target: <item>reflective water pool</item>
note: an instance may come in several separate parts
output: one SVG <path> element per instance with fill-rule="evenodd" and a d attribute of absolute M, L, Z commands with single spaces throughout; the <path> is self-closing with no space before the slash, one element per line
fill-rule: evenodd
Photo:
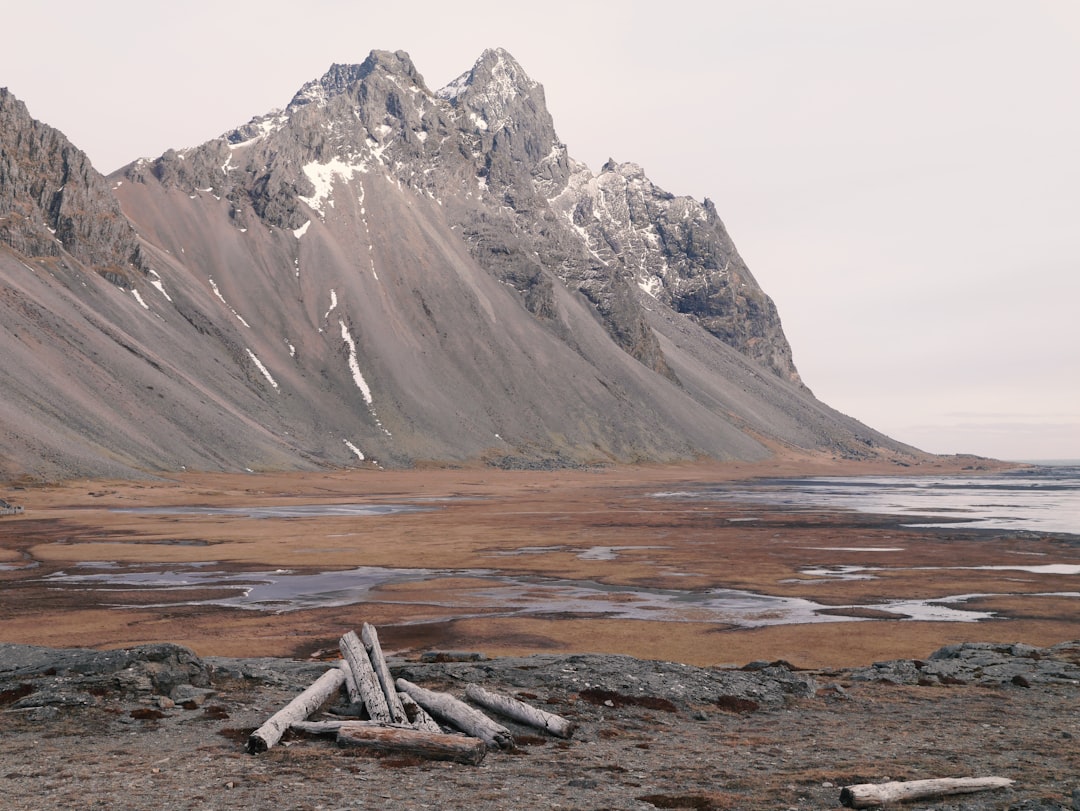
<path fill-rule="evenodd" d="M 506 576 L 487 570 L 442 570 L 363 567 L 342 571 L 303 573 L 288 570 L 225 572 L 208 564 L 137 571 L 126 567 L 88 573 L 57 572 L 43 579 L 60 587 L 115 591 L 119 589 L 160 590 L 169 598 L 155 605 L 160 607 L 190 604 L 216 605 L 278 612 L 370 602 L 425 605 L 446 608 L 445 620 L 473 616 L 512 616 L 566 614 L 677 622 L 704 622 L 747 627 L 795 623 L 859 621 L 858 611 L 893 616 L 897 619 L 969 622 L 994 617 L 994 612 L 969 610 L 962 605 L 972 598 L 992 595 L 950 595 L 924 600 L 892 600 L 863 605 L 827 606 L 805 598 L 771 596 L 733 589 L 689 590 L 614 586 L 586 580 L 560 580 Z M 432 601 L 416 590 L 407 598 L 379 587 L 409 582 L 432 581 L 445 577 L 474 580 L 473 588 L 455 588 L 453 597 L 443 595 Z M 176 599 L 177 590 L 219 590 L 222 596 L 190 600 Z M 822 571 L 822 576 L 873 576 L 859 572 Z M 113 605 L 125 608 L 121 591 Z"/>

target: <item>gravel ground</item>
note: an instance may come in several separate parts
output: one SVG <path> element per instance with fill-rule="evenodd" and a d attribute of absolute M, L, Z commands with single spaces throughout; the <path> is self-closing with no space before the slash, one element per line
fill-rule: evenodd
<path fill-rule="evenodd" d="M 817 809 L 838 807 L 841 786 L 859 783 L 957 776 L 1003 776 L 1017 781 L 1008 789 L 903 804 L 903 808 L 976 811 L 995 809 L 1080 809 L 1080 647 L 1080 641 L 1043 649 L 1022 645 L 975 644 L 945 648 L 922 661 L 903 660 L 847 670 L 795 671 L 784 663 L 754 662 L 743 668 L 701 668 L 615 656 L 540 656 L 459 662 L 391 661 L 395 675 L 461 696 L 470 681 L 512 694 L 578 722 L 578 730 L 568 742 L 509 724 L 518 742 L 514 752 L 491 751 L 479 766 L 360 755 L 326 740 L 296 735 L 257 757 L 244 752 L 247 735 L 324 671 L 329 663 L 282 660 L 200 659 L 185 649 L 165 644 L 112 652 L 0 645 L 0 802 L 5 809 L 212 809 L 266 807 L 297 809 L 657 809 Z"/>

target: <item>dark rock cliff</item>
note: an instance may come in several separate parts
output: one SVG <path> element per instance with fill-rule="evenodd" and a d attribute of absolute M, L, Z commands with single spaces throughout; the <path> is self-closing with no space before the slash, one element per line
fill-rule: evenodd
<path fill-rule="evenodd" d="M 57 130 L 32 118 L 25 105 L 4 88 L 0 88 L 0 240 L 28 257 L 59 257 L 62 250 L 95 269 L 115 284 L 127 287 L 134 274 L 142 274 L 143 262 L 136 234 L 123 214 L 104 177 L 94 169 L 86 155 Z"/>

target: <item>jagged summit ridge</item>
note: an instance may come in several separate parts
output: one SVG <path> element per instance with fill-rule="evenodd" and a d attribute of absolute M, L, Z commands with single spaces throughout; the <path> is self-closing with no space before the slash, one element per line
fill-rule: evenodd
<path fill-rule="evenodd" d="M 325 105 L 330 98 L 347 93 L 358 83 L 377 71 L 381 71 L 386 75 L 403 79 L 408 86 L 415 86 L 428 92 L 423 80 L 408 54 L 400 50 L 396 52 L 373 50 L 362 64 L 332 64 L 329 70 L 320 78 L 307 83 L 295 94 L 287 109 L 291 109 L 311 103 Z"/>
<path fill-rule="evenodd" d="M 305 84 L 287 106 L 190 152 L 163 156 L 152 167 L 159 179 L 191 189 L 210 188 L 233 203 L 232 217 L 246 226 L 249 210 L 269 225 L 298 232 L 315 215 L 323 218 L 335 184 L 375 171 L 432 198 L 448 202 L 446 216 L 484 268 L 519 291 L 526 310 L 559 328 L 552 284 L 568 285 L 589 298 L 613 339 L 628 353 L 653 370 L 675 379 L 635 297 L 637 290 L 691 318 L 725 342 L 787 380 L 802 385 L 774 306 L 743 263 L 712 204 L 669 194 L 651 183 L 637 164 L 608 162 L 598 176 L 571 158 L 556 133 L 542 89 L 504 49 L 488 49 L 467 72 L 433 95 L 406 52 L 373 51 L 361 65 L 333 65 L 321 78 Z"/>
<path fill-rule="evenodd" d="M 436 92 L 437 96 L 472 114 L 470 119 L 478 129 L 494 133 L 510 124 L 521 121 L 522 106 L 527 106 L 532 114 L 546 114 L 546 103 L 541 85 L 530 78 L 515 59 L 502 48 L 486 49 L 473 67 Z"/>

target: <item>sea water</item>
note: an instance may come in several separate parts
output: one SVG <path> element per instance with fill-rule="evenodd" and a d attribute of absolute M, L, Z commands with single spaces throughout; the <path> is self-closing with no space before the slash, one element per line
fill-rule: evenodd
<path fill-rule="evenodd" d="M 1080 465 L 1041 465 L 1001 472 L 965 475 L 816 477 L 763 479 L 748 483 L 729 483 L 658 495 L 711 500 L 769 504 L 791 508 L 822 510 L 845 509 L 869 513 L 900 516 L 908 526 L 960 526 L 978 529 L 995 529 L 1052 534 L 1080 534 Z"/>

